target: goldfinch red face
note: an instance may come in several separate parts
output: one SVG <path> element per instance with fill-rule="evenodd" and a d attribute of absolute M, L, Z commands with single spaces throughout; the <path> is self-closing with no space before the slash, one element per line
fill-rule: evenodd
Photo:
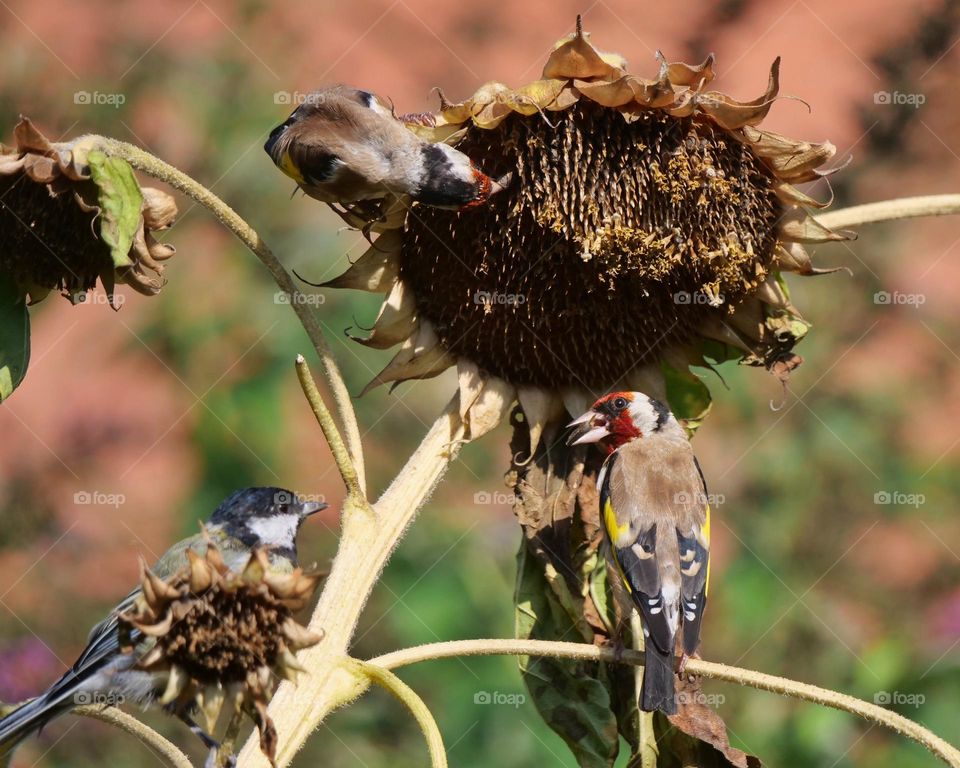
<path fill-rule="evenodd" d="M 598 399 L 591 409 L 570 423 L 567 427 L 575 427 L 568 438 L 567 445 L 575 445 L 604 441 L 607 448 L 612 451 L 631 441 L 656 432 L 663 428 L 673 417 L 666 405 L 639 392 L 615 392 Z"/>

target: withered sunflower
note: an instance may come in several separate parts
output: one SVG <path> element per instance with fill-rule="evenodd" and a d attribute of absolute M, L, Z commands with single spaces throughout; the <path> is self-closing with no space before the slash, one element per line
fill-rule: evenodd
<path fill-rule="evenodd" d="M 15 146 L 0 145 L 0 280 L 10 281 L 35 304 L 53 290 L 59 290 L 74 303 L 82 301 L 84 293 L 95 286 L 99 277 L 113 305 L 115 283 L 125 283 L 146 296 L 158 293 L 163 285 L 164 261 L 174 255 L 173 245 L 156 242 L 153 233 L 171 226 L 178 208 L 170 195 L 155 188 L 141 188 L 130 166 L 124 160 L 113 158 L 96 149 L 96 137 L 81 137 L 71 142 L 53 143 L 41 134 L 28 119 L 22 118 L 14 130 Z"/>
<path fill-rule="evenodd" d="M 272 569 L 265 549 L 254 550 L 242 571 L 231 571 L 212 542 L 202 556 L 188 549 L 189 564 L 166 580 L 154 575 L 141 560 L 141 594 L 133 606 L 118 616 L 123 650 L 144 652 L 136 667 L 166 677 L 166 686 L 159 703 L 187 712 L 195 705 L 203 716 L 208 734 L 213 732 L 224 710 L 232 717 L 249 716 L 258 726 L 262 750 L 272 763 L 276 752 L 276 731 L 265 709 L 279 679 L 293 679 L 305 669 L 297 663 L 294 652 L 317 644 L 323 637 L 299 624 L 292 615 L 304 607 L 317 588 L 322 575 L 304 573 L 299 567 L 287 573 Z M 148 641 L 132 640 L 134 629 Z"/>
<path fill-rule="evenodd" d="M 357 341 L 378 349 L 400 344 L 399 352 L 369 386 L 435 376 L 453 365 L 458 368 L 461 412 L 473 439 L 493 428 L 518 399 L 531 430 L 531 456 L 547 423 L 583 411 L 598 395 L 616 388 L 636 389 L 668 400 L 693 429 L 709 408 L 707 388 L 688 369 L 733 359 L 770 369 L 782 377 L 800 362 L 791 350 L 809 328 L 791 302 L 781 273 L 817 274 L 804 244 L 846 239 L 850 234 L 827 230 L 812 218 L 808 209 L 826 207 L 793 186 L 828 174 L 820 168 L 836 153 L 833 144 L 796 141 L 758 127 L 778 95 L 779 59 L 773 63 L 765 93 L 744 103 L 707 88 L 715 76 L 713 55 L 696 67 L 658 57 L 661 69 L 653 80 L 629 74 L 620 55 L 601 53 L 588 42 L 578 19 L 577 33 L 555 45 L 539 80 L 517 89 L 490 82 L 463 103 L 449 104 L 442 96 L 439 112 L 402 117 L 410 129 L 428 140 L 452 142 L 491 177 L 513 172 L 513 183 L 486 205 L 459 211 L 394 204 L 367 230 L 381 233 L 366 253 L 330 285 L 386 294 L 371 336 Z"/>

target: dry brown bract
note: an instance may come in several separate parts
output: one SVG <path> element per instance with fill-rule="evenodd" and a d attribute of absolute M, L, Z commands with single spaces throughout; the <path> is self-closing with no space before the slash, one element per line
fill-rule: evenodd
<path fill-rule="evenodd" d="M 10 275 L 35 304 L 51 290 L 60 290 L 72 301 L 82 301 L 82 295 L 101 280 L 112 304 L 114 283 L 125 283 L 144 295 L 157 294 L 163 285 L 163 262 L 174 254 L 173 246 L 157 242 L 152 233 L 170 227 L 178 211 L 171 195 L 153 188 L 140 188 L 128 164 L 94 149 L 94 139 L 82 137 L 72 142 L 53 143 L 43 136 L 26 117 L 15 127 L 13 148 L 0 144 L 0 270 Z"/>
<path fill-rule="evenodd" d="M 195 703 L 204 716 L 208 732 L 213 732 L 222 711 L 246 713 L 258 726 L 262 751 L 273 762 L 276 749 L 276 733 L 266 709 L 278 678 L 296 680 L 296 673 L 304 670 L 295 659 L 294 652 L 318 643 L 323 637 L 298 624 L 291 615 L 306 605 L 322 578 L 319 574 L 305 574 L 299 568 L 287 573 L 271 573 L 267 553 L 262 548 L 254 551 L 242 572 L 230 571 L 214 546 L 209 544 L 204 556 L 188 549 L 189 565 L 167 580 L 157 577 L 141 562 L 142 594 L 133 607 L 118 617 L 127 652 L 134 650 L 130 637 L 134 628 L 146 637 L 147 650 L 137 646 L 143 654 L 137 668 L 167 674 L 167 686 L 159 701 L 177 711 L 187 711 Z"/>
<path fill-rule="evenodd" d="M 536 443 L 546 422 L 582 412 L 599 394 L 622 387 L 665 398 L 669 379 L 699 387 L 688 368 L 733 359 L 769 368 L 798 359 L 791 350 L 808 328 L 790 301 L 781 273 L 816 274 L 804 245 L 849 237 L 824 229 L 808 214 L 808 207 L 825 207 L 793 186 L 827 174 L 819 168 L 836 153 L 833 145 L 798 142 L 757 127 L 777 98 L 779 61 L 773 63 L 765 93 L 744 103 L 706 88 L 714 77 L 713 56 L 697 66 L 668 62 L 658 54 L 661 69 L 654 80 L 628 74 L 622 57 L 597 51 L 578 26 L 576 34 L 557 44 L 539 80 L 516 90 L 491 82 L 461 104 L 442 103 L 438 113 L 406 117 L 409 128 L 431 141 L 450 141 L 493 177 L 513 172 L 512 185 L 484 206 L 460 212 L 405 205 L 401 198 L 382 202 L 383 219 L 366 228 L 382 233 L 363 257 L 330 285 L 387 294 L 371 336 L 359 342 L 378 349 L 400 344 L 400 351 L 370 385 L 431 377 L 456 364 L 460 383 L 460 407 L 473 439 L 494 427 L 518 398 Z M 694 423 L 707 411 L 673 402 L 674 409 Z"/>

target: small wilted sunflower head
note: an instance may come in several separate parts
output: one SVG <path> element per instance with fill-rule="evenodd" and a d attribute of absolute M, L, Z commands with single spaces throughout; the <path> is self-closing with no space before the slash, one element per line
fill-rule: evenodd
<path fill-rule="evenodd" d="M 498 83 L 487 84 L 468 100 L 453 105 L 442 98 L 439 112 L 406 117 L 408 128 L 428 140 L 452 142 L 489 176 L 512 174 L 512 184 L 482 207 L 456 211 L 412 205 L 399 215 L 396 201 L 384 201 L 381 219 L 367 229 L 383 233 L 370 250 L 332 285 L 388 294 L 367 345 L 381 349 L 400 343 L 400 352 L 371 385 L 434 376 L 453 364 L 459 369 L 462 414 L 473 438 L 495 425 L 518 398 L 536 441 L 544 424 L 568 412 L 575 416 L 604 392 L 627 387 L 670 401 L 674 411 L 694 427 L 709 407 L 709 393 L 688 368 L 733 360 L 769 368 L 782 377 L 800 361 L 791 350 L 808 328 L 790 302 L 781 272 L 816 273 L 802 244 L 847 238 L 818 225 L 807 209 L 824 206 L 792 186 L 825 175 L 819 168 L 835 154 L 834 146 L 797 141 L 757 128 L 778 96 L 779 60 L 773 63 L 764 94 L 744 103 L 707 88 L 715 76 L 713 55 L 697 66 L 668 61 L 658 53 L 659 71 L 653 80 L 629 74 L 622 56 L 598 52 L 588 41 L 578 22 L 577 32 L 554 47 L 540 80 L 515 90 Z"/>
<path fill-rule="evenodd" d="M 158 293 L 163 284 L 164 261 L 174 254 L 173 246 L 157 242 L 153 233 L 171 226 L 178 212 L 172 196 L 155 188 L 141 188 L 127 162 L 107 156 L 82 137 L 72 142 L 51 143 L 24 117 L 14 130 L 15 147 L 0 146 L 0 272 L 11 277 L 34 304 L 52 290 L 58 290 L 73 301 L 82 301 L 82 295 L 101 281 L 112 303 L 115 283 L 125 283 L 146 296 Z"/>
<path fill-rule="evenodd" d="M 245 712 L 258 726 L 263 753 L 273 762 L 277 735 L 265 709 L 278 679 L 296 680 L 296 673 L 303 670 L 293 654 L 320 641 L 323 637 L 297 623 L 292 615 L 306 605 L 322 578 L 320 574 L 307 574 L 298 568 L 286 573 L 271 572 L 269 559 L 265 549 L 255 549 L 243 571 L 230 571 L 215 546 L 209 543 L 204 555 L 188 550 L 189 565 L 165 581 L 151 572 L 141 560 L 141 595 L 133 607 L 119 616 L 121 636 L 126 650 L 133 653 L 135 644 L 130 639 L 134 630 L 149 639 L 148 649 L 136 665 L 140 669 L 167 675 L 167 684 L 159 702 L 180 711 L 196 704 L 205 717 L 208 733 L 214 730 L 226 702 L 230 713 Z"/>

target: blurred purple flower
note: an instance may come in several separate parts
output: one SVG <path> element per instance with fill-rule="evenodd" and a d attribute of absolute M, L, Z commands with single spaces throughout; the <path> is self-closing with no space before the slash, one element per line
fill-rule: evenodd
<path fill-rule="evenodd" d="M 27 637 L 0 642 L 0 702 L 15 703 L 36 695 L 42 691 L 61 670 L 62 665 L 53 653 L 38 638 Z"/>
<path fill-rule="evenodd" d="M 951 642 L 960 638 L 960 589 L 938 601 L 934 606 L 932 613 L 935 633 L 941 638 Z"/>

